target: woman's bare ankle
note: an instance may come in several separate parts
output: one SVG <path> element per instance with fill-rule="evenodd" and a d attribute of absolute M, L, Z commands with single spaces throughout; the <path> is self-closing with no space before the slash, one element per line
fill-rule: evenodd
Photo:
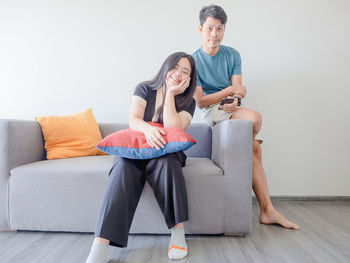
<path fill-rule="evenodd" d="M 103 238 L 97 237 L 96 236 L 93 243 L 96 244 L 96 243 L 103 244 L 104 244 L 108 246 L 110 242 L 111 241 Z"/>
<path fill-rule="evenodd" d="M 182 221 L 181 223 L 179 223 L 172 227 L 175 228 L 179 228 L 184 229 L 184 225 Z"/>

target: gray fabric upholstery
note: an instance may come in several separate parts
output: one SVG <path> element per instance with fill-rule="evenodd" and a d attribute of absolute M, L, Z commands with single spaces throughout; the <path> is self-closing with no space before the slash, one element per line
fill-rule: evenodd
<path fill-rule="evenodd" d="M 75 158 L 52 160 L 46 160 L 23 165 L 15 168 L 11 170 L 9 203 L 11 228 L 16 229 L 31 230 L 29 229 L 85 232 L 88 225 L 88 231 L 91 231 L 97 217 L 98 209 L 108 177 L 108 173 L 113 161 L 113 156 L 88 156 Z"/>
<path fill-rule="evenodd" d="M 113 156 L 93 156 L 54 160 L 44 160 L 44 152 L 42 134 L 37 121 L 0 120 L 0 162 L 1 166 L 0 175 L 0 228 L 27 230 L 88 232 L 94 232 L 99 207 L 113 160 Z M 217 234 L 223 233 L 234 234 L 243 234 L 251 232 L 251 123 L 247 121 L 230 120 L 220 123 L 212 129 L 207 124 L 192 124 L 187 130 L 198 143 L 192 149 L 186 152 L 188 157 L 186 165 L 183 169 L 187 190 L 190 220 L 185 225 L 186 233 Z M 150 186 L 146 184 L 139 202 L 131 229 L 131 233 L 169 233 Z M 103 137 L 117 130 L 127 128 L 127 124 L 100 124 L 100 129 Z"/>
<path fill-rule="evenodd" d="M 112 133 L 119 130 L 126 129 L 128 128 L 128 124 L 123 124 L 105 123 L 100 123 L 99 126 L 100 131 L 103 138 Z"/>
<path fill-rule="evenodd" d="M 211 159 L 212 149 L 212 143 L 208 143 L 212 141 L 212 133 L 211 128 L 209 125 L 197 123 L 194 123 L 189 126 L 186 131 L 187 132 L 196 140 L 196 144 L 186 151 L 185 150 L 185 154 L 189 157 L 196 157 L 207 158 Z"/>
<path fill-rule="evenodd" d="M 20 166 L 11 170 L 10 185 L 10 217 L 11 227 L 17 229 L 27 229 L 88 232 L 93 232 L 100 202 L 108 179 L 108 173 L 113 161 L 113 156 L 89 156 L 75 158 L 55 160 L 45 160 Z M 184 169 L 184 175 L 188 189 L 190 211 L 195 211 L 196 216 L 192 219 L 197 223 L 192 228 L 198 232 L 208 229 L 214 233 L 221 230 L 221 224 L 216 223 L 216 228 L 210 227 L 210 223 L 217 221 L 222 222 L 223 209 L 222 204 L 222 198 L 216 197 L 217 193 L 222 193 L 223 181 L 223 171 L 210 160 L 205 158 L 189 158 Z M 133 224 L 132 232 L 139 233 L 158 233 L 160 225 L 162 233 L 168 231 L 162 215 L 153 195 L 151 188 L 147 185 L 144 190 Z M 204 207 L 200 207 L 202 203 L 208 204 Z"/>
<path fill-rule="evenodd" d="M 212 155 L 214 163 L 224 170 L 226 182 L 224 191 L 226 195 L 224 202 L 225 209 L 224 220 L 224 233 L 237 233 L 238 231 L 249 232 L 251 228 L 251 220 L 244 222 L 241 218 L 251 218 L 252 205 L 251 201 L 252 191 L 252 123 L 245 120 L 231 120 L 221 122 L 213 127 L 213 151 Z"/>
<path fill-rule="evenodd" d="M 43 143 L 43 138 L 40 126 L 37 121 L 12 120 L 8 119 L 0 120 L 0 229 L 5 229 L 9 228 L 8 215 L 8 190 L 10 171 L 13 168 L 20 165 L 45 159 L 45 153 Z"/>

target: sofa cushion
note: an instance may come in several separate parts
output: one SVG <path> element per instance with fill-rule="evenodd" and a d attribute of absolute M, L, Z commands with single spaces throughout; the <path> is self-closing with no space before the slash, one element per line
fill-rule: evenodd
<path fill-rule="evenodd" d="M 71 158 L 73 157 L 97 155 L 106 155 L 95 147 L 96 145 L 102 138 L 98 125 L 91 109 L 87 110 L 76 114 L 65 116 L 44 116 L 35 118 L 39 123 L 41 127 L 45 142 L 45 148 L 47 152 L 47 159 Z"/>
<path fill-rule="evenodd" d="M 211 128 L 208 124 L 204 123 L 191 123 L 185 131 L 192 136 L 196 140 L 196 144 L 192 146 L 192 147 L 185 151 L 185 153 L 188 157 L 192 157 L 207 158 L 211 159 L 212 149 L 212 132 Z M 128 128 L 128 124 L 104 123 L 99 123 L 99 127 L 103 138 L 114 132 L 119 130 Z"/>
<path fill-rule="evenodd" d="M 52 160 L 46 160 L 20 166 L 11 170 L 9 193 L 10 216 L 11 228 L 26 230 L 71 231 L 94 232 L 99 208 L 108 179 L 108 175 L 113 163 L 113 156 L 89 156 L 75 158 Z M 222 230 L 224 183 L 223 171 L 210 160 L 205 158 L 188 158 L 186 165 L 183 169 L 186 185 L 188 200 L 189 214 L 191 223 L 187 233 L 198 233 L 219 234 Z M 130 233 L 165 233 L 169 232 L 150 186 L 146 182 L 134 219 Z M 162 226 L 161 232 L 158 227 Z"/>
<path fill-rule="evenodd" d="M 109 156 L 91 156 L 71 158 L 52 160 L 45 160 L 19 166 L 10 171 L 11 178 L 30 180 L 33 182 L 40 182 L 43 175 L 51 178 L 51 180 L 68 180 L 66 181 L 72 180 L 78 176 L 86 176 L 90 175 L 97 176 L 101 176 L 108 175 L 110 168 L 112 167 L 114 156 L 107 155 Z M 223 170 L 217 166 L 210 160 L 206 158 L 187 158 L 185 167 L 183 167 L 183 171 L 186 176 L 223 176 Z"/>
<path fill-rule="evenodd" d="M 109 154 L 132 159 L 147 159 L 156 158 L 171 153 L 189 149 L 196 141 L 188 134 L 184 130 L 174 127 L 170 127 L 164 128 L 162 124 L 152 122 L 148 122 L 150 125 L 161 128 L 167 133 L 162 136 L 165 141 L 164 148 L 157 149 L 149 145 L 145 137 L 144 133 L 130 129 L 121 130 L 113 133 L 105 137 L 102 141 L 97 144 L 97 148 Z"/>

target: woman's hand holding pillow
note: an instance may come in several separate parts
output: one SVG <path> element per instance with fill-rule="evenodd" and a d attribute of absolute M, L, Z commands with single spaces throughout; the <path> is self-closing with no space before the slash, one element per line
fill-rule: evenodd
<path fill-rule="evenodd" d="M 162 128 L 149 125 L 149 126 L 144 133 L 147 143 L 152 147 L 156 148 L 158 151 L 160 148 L 164 148 L 164 145 L 166 142 L 162 136 L 161 134 L 166 135 L 166 131 Z"/>

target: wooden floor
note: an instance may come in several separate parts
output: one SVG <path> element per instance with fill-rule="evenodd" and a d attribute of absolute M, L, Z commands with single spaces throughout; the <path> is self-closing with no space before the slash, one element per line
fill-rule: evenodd
<path fill-rule="evenodd" d="M 177 262 L 196 263 L 250 262 L 350 262 L 350 202 L 338 203 L 274 201 L 275 207 L 286 216 L 301 225 L 301 229 L 297 231 L 284 229 L 274 225 L 270 226 L 258 224 L 259 209 L 256 202 L 253 203 L 253 228 L 252 233 L 244 237 L 193 235 L 187 236 L 189 254 L 187 258 Z M 93 239 L 93 234 L 70 233 L 58 232 L 39 232 L 19 231 L 15 232 L 5 231 L 0 231 L 0 263 L 27 263 L 42 262 L 49 263 L 53 262 L 58 263 L 84 263 L 90 249 Z M 123 262 L 128 263 L 159 263 L 168 262 L 167 251 L 169 239 L 169 235 L 130 235 L 128 247 L 123 249 L 113 247 L 109 248 L 111 263 Z"/>

